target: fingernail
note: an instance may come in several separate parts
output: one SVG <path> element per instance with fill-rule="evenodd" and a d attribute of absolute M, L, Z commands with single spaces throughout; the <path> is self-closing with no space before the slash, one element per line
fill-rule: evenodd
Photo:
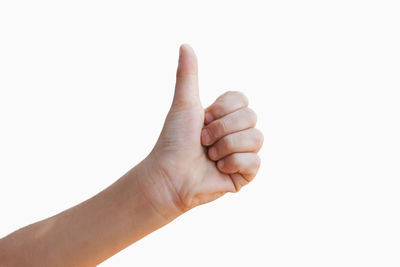
<path fill-rule="evenodd" d="M 224 165 L 224 160 L 219 160 L 218 163 L 217 162 L 219 168 L 222 169 Z"/>
<path fill-rule="evenodd" d="M 211 143 L 211 138 L 209 133 L 207 129 L 203 129 L 202 132 L 202 136 L 203 142 L 207 145 Z"/>
<path fill-rule="evenodd" d="M 214 118 L 213 117 L 208 111 L 207 113 L 206 111 L 205 116 L 206 123 L 211 123 L 209 122 L 213 121 Z"/>
<path fill-rule="evenodd" d="M 183 48 L 183 43 L 181 46 L 180 44 L 179 51 L 179 56 L 181 56 Z"/>
<path fill-rule="evenodd" d="M 217 152 L 215 147 L 211 147 L 209 150 L 209 155 L 211 159 L 215 159 L 217 155 Z"/>
<path fill-rule="evenodd" d="M 183 46 L 182 44 L 179 48 L 179 53 L 178 62 L 180 62 L 182 57 Z"/>

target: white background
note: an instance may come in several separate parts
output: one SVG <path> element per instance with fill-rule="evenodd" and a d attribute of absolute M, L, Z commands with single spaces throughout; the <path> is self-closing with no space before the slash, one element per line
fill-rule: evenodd
<path fill-rule="evenodd" d="M 398 266 L 400 262 L 400 104 L 400 9 L 397 1 L 308 1 L 6 1 L 0 3 L 0 236 L 64 210 L 92 196 L 112 183 L 147 155 L 156 141 L 172 99 L 179 44 L 186 42 L 193 46 L 199 58 L 201 99 L 205 107 L 226 90 L 242 90 L 259 116 L 258 126 L 266 136 L 261 155 L 263 164 L 255 181 L 237 194 L 230 194 L 210 204 L 196 208 L 165 227 L 153 233 L 105 262 L 101 266 Z"/>

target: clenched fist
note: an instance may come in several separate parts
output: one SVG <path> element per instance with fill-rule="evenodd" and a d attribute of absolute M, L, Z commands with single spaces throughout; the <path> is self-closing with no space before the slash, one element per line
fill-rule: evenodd
<path fill-rule="evenodd" d="M 214 200 L 228 192 L 236 192 L 254 178 L 260 165 L 260 159 L 257 153 L 263 144 L 263 134 L 255 128 L 257 118 L 255 112 L 248 107 L 248 99 L 242 93 L 229 91 L 217 98 L 213 104 L 204 109 L 200 101 L 198 83 L 198 68 L 196 56 L 192 48 L 187 45 L 181 45 L 176 79 L 176 84 L 173 102 L 158 140 L 153 150 L 141 164 L 148 165 L 149 177 L 154 177 L 143 181 L 144 191 L 148 193 L 153 205 L 160 213 L 164 213 L 162 209 L 168 202 L 172 203 L 181 213 L 196 206 Z"/>

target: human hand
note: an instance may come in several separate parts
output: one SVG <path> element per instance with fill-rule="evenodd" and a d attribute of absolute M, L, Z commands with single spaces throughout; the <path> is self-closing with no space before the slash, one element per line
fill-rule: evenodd
<path fill-rule="evenodd" d="M 172 203 L 180 212 L 184 212 L 194 207 L 214 200 L 228 192 L 237 192 L 254 178 L 260 165 L 260 159 L 257 154 L 263 143 L 263 134 L 255 128 L 257 118 L 255 112 L 248 108 L 248 100 L 242 93 L 229 91 L 217 98 L 213 104 L 204 110 L 200 102 L 198 84 L 198 69 L 196 56 L 192 48 L 187 45 L 181 45 L 176 81 L 174 99 L 158 141 L 149 156 L 142 162 L 151 175 L 143 182 L 144 190 L 155 208 L 160 210 L 168 203 Z"/>
<path fill-rule="evenodd" d="M 220 96 L 211 106 L 204 110 L 200 102 L 198 90 L 197 61 L 193 51 L 188 45 L 181 46 L 174 99 L 158 141 L 148 156 L 114 183 L 91 198 L 73 207 L 47 219 L 25 227 L 5 237 L 0 239 L 0 266 L 93 266 L 98 264 L 144 236 L 161 227 L 186 211 L 196 206 L 213 200 L 228 192 L 236 192 L 255 177 L 260 164 L 260 160 L 257 153 L 262 145 L 263 137 L 260 131 L 255 129 L 256 115 L 251 109 L 247 108 L 248 102 L 245 96 L 238 92 L 228 92 Z"/>

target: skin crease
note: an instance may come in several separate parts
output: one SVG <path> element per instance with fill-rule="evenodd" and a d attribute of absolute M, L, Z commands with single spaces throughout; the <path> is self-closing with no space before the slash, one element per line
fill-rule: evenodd
<path fill-rule="evenodd" d="M 157 143 L 147 157 L 110 186 L 91 198 L 71 208 L 51 217 L 19 229 L 0 240 L 0 267 L 7 266 L 95 266 L 150 233 L 163 226 L 193 207 L 212 201 L 228 192 L 237 192 L 254 178 L 260 165 L 260 158 L 256 155 L 263 143 L 263 134 L 254 128 L 257 120 L 255 113 L 248 107 L 248 100 L 242 93 L 229 91 L 217 98 L 213 104 L 204 110 L 199 98 L 197 57 L 189 45 L 181 45 L 174 99 Z"/>

